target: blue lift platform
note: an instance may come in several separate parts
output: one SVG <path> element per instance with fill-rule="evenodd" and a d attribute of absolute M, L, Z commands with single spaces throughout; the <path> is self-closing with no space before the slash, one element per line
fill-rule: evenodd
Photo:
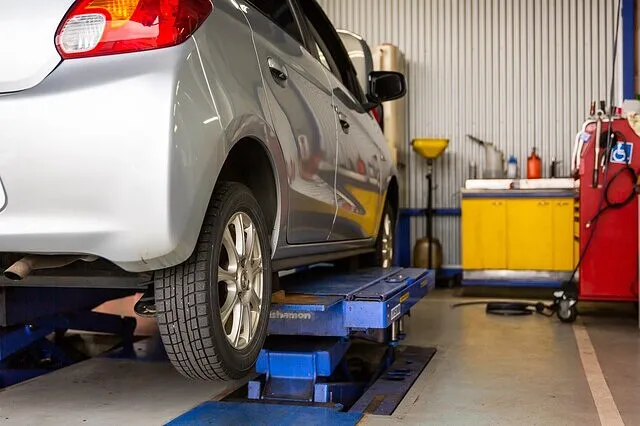
<path fill-rule="evenodd" d="M 252 424 L 254 418 L 260 424 L 273 424 L 264 418 L 294 413 L 299 420 L 301 411 L 308 410 L 307 415 L 325 419 L 328 424 L 341 424 L 337 417 L 323 417 L 321 412 L 359 417 L 365 414 L 391 415 L 436 352 L 434 348 L 413 347 L 399 344 L 405 336 L 404 322 L 412 307 L 435 287 L 435 272 L 423 269 L 393 267 L 388 269 L 376 268 L 338 274 L 333 268 L 319 266 L 279 278 L 281 290 L 273 295 L 268 331 L 269 335 L 256 363 L 256 377 L 221 401 L 209 401 L 172 421 L 172 425 L 189 424 L 206 419 L 215 419 L 216 424 Z"/>
<path fill-rule="evenodd" d="M 169 424 L 287 424 L 291 423 L 353 425 L 365 414 L 391 415 L 437 351 L 433 348 L 404 345 L 405 321 L 415 305 L 435 287 L 435 272 L 423 269 L 395 267 L 386 269 L 376 268 L 344 272 L 330 265 L 316 265 L 279 278 L 279 289 L 272 297 L 267 339 L 249 381 L 217 401 L 207 401 L 172 420 Z M 136 324 L 135 318 L 93 312 L 96 307 L 107 301 L 131 295 L 135 290 L 26 287 L 0 287 L 0 389 L 80 361 L 59 342 L 67 330 L 90 331 L 121 335 L 117 350 L 109 351 L 106 357 L 137 358 L 133 335 Z"/>
<path fill-rule="evenodd" d="M 136 325 L 136 318 L 96 312 L 92 311 L 104 302 L 132 295 L 134 291 L 125 289 L 29 287 L 12 286 L 4 287 L 0 286 L 0 390 L 7 387 L 70 365 L 80 360 L 81 355 L 64 343 L 65 333 L 69 330 L 86 331 L 118 335 L 122 338 L 121 350 L 129 354 L 133 353 L 133 338 Z"/>

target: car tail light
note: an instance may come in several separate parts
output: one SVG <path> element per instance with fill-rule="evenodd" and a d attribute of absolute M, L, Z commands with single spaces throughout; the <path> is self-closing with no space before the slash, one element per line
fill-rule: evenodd
<path fill-rule="evenodd" d="M 58 28 L 55 39 L 57 49 L 63 58 L 88 57 L 149 50 L 177 45 L 183 42 L 194 33 L 211 12 L 213 8 L 211 0 L 78 0 L 72 7 Z"/>

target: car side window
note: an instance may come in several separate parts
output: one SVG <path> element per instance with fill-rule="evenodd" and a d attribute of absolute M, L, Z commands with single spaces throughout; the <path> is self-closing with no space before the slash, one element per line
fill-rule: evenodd
<path fill-rule="evenodd" d="M 362 102 L 366 100 L 356 76 L 351 62 L 339 36 L 322 10 L 314 1 L 307 1 L 303 0 L 299 2 L 306 19 L 307 25 L 318 48 L 318 56 L 324 65 L 330 65 L 330 69 L 336 77 L 351 93 L 354 97 Z M 323 55 L 326 63 L 322 60 Z"/>
<path fill-rule="evenodd" d="M 342 80 L 338 66 L 335 62 L 329 50 L 324 41 L 319 35 L 316 28 L 307 20 L 307 24 L 311 33 L 313 45 L 312 48 L 315 52 L 310 52 L 316 55 L 320 62 L 331 72 L 335 75 L 338 80 L 342 81 Z"/>
<path fill-rule="evenodd" d="M 292 9 L 289 2 L 286 0 L 249 0 L 250 5 L 251 4 L 279 26 L 297 41 L 303 45 L 303 39 Z"/>
<path fill-rule="evenodd" d="M 329 63 L 327 60 L 327 58 L 322 50 L 315 40 L 314 41 L 314 45 L 316 49 L 320 62 L 328 69 L 326 70 L 333 72 Z"/>

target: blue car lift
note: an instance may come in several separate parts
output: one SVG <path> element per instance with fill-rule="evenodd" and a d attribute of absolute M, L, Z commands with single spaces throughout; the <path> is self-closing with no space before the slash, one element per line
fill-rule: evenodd
<path fill-rule="evenodd" d="M 404 319 L 414 305 L 435 286 L 435 272 L 422 269 L 393 267 L 387 269 L 375 268 L 348 273 L 337 273 L 333 268 L 318 266 L 280 278 L 280 291 L 273 295 L 268 329 L 269 335 L 256 363 L 257 377 L 250 381 L 244 390 L 239 390 L 221 401 L 205 403 L 192 412 L 175 419 L 171 424 L 177 425 L 207 419 L 215 419 L 218 424 L 238 424 L 253 421 L 252 412 L 265 424 L 265 410 L 270 410 L 267 418 L 285 409 L 297 413 L 303 405 L 312 410 L 327 410 L 344 414 L 391 414 L 435 353 L 435 349 L 398 345 L 404 337 Z M 365 380 L 353 376 L 347 357 L 350 349 L 356 346 L 356 341 L 363 345 L 365 354 L 379 353 L 381 361 Z M 316 419 L 321 414 L 314 411 Z"/>
<path fill-rule="evenodd" d="M 133 352 L 133 337 L 136 326 L 135 318 L 92 312 L 95 308 L 105 302 L 134 294 L 133 290 L 117 289 L 104 289 L 37 287 L 0 287 L 0 389 L 69 365 L 75 362 L 74 356 L 70 356 L 61 343 L 62 338 L 67 330 L 74 330 L 116 334 L 123 336 L 123 347 L 125 351 Z"/>

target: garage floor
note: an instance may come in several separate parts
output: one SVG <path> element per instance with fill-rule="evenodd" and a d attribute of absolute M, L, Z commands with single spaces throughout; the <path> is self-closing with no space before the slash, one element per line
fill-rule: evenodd
<path fill-rule="evenodd" d="M 366 416 L 361 423 L 369 425 L 414 424 L 498 425 L 504 424 L 625 425 L 640 424 L 640 342 L 637 318 L 632 308 L 622 314 L 616 309 L 601 305 L 590 309 L 572 326 L 542 316 L 512 317 L 487 316 L 482 305 L 451 309 L 449 305 L 465 300 L 454 296 L 451 290 L 437 290 L 416 306 L 407 322 L 408 344 L 439 347 L 437 354 L 391 418 Z M 206 384 L 189 382 L 177 374 L 165 361 L 143 360 L 136 361 L 96 358 L 13 387 L 0 392 L 0 425 L 60 424 L 105 425 L 121 424 L 136 425 L 163 424 L 204 401 L 219 398 L 238 384 Z"/>

